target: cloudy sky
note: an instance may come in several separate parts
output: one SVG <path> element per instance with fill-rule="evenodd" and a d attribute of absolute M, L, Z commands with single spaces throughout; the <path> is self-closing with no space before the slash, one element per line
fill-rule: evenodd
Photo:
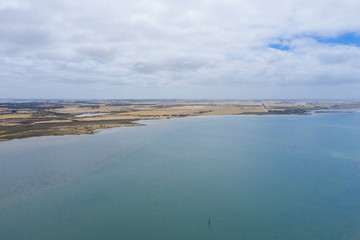
<path fill-rule="evenodd" d="M 213 0 L 75 0 L 1 0 L 0 5 L 0 98 L 194 98 L 237 99 L 261 98 L 360 98 L 360 0 L 354 0 Z"/>

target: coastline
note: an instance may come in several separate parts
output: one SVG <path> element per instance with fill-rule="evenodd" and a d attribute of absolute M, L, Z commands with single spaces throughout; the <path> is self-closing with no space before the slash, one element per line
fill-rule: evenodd
<path fill-rule="evenodd" d="M 166 119 L 193 116 L 227 115 L 307 115 L 319 111 L 323 113 L 341 111 L 341 109 L 360 108 L 360 101 L 357 102 L 339 103 L 335 101 L 331 102 L 277 101 L 201 101 L 179 100 L 123 100 L 119 101 L 109 100 L 98 101 L 93 100 L 89 101 L 55 101 L 23 102 L 19 101 L 0 103 L 0 142 L 9 140 L 43 136 L 53 136 L 95 134 L 98 130 L 119 127 L 139 126 L 143 124 L 135 122 L 141 120 L 149 120 Z"/>

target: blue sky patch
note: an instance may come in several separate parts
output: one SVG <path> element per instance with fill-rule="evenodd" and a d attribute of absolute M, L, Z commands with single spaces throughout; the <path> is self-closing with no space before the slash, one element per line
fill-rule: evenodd
<path fill-rule="evenodd" d="M 347 33 L 334 37 L 321 37 L 313 36 L 312 38 L 321 43 L 330 44 L 350 45 L 360 46 L 360 35 L 358 35 L 354 33 Z"/>
<path fill-rule="evenodd" d="M 320 43 L 327 44 L 336 44 L 341 45 L 356 46 L 360 47 L 360 35 L 353 32 L 349 33 L 347 33 L 334 37 L 324 37 L 312 35 L 299 35 L 294 37 L 293 39 L 310 38 L 315 40 Z M 269 46 L 267 47 L 285 51 L 289 51 L 290 48 L 288 44 L 284 44 L 284 42 L 291 42 L 292 39 L 279 39 L 277 40 L 281 43 L 275 43 L 267 45 Z"/>
<path fill-rule="evenodd" d="M 285 51 L 289 51 L 289 46 L 281 44 L 269 44 L 268 47 L 271 48 L 272 48 Z"/>

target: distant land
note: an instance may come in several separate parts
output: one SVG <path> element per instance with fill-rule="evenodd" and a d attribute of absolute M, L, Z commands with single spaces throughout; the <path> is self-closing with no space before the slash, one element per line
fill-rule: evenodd
<path fill-rule="evenodd" d="M 326 110 L 360 108 L 360 100 L 347 101 L 331 100 L 241 100 L 130 100 L 0 100 L 0 141 L 39 136 L 94 134 L 95 130 L 108 128 L 140 125 L 135 121 L 150 119 L 162 119 L 192 116 L 215 115 L 243 115 L 248 114 L 259 115 L 292 114 L 309 114 L 309 111 L 316 110 Z"/>

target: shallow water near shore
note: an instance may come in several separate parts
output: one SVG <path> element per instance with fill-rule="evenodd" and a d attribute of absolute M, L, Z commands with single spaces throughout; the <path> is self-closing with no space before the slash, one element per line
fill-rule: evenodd
<path fill-rule="evenodd" d="M 0 239 L 206 239 L 272 239 L 297 240 L 310 239 L 318 240 L 359 239 L 360 215 L 360 112 L 351 113 L 315 114 L 303 116 L 213 116 L 151 121 L 143 121 L 147 126 L 111 129 L 92 135 L 31 138 L 0 143 Z M 211 216 L 211 225 L 207 223 Z"/>

